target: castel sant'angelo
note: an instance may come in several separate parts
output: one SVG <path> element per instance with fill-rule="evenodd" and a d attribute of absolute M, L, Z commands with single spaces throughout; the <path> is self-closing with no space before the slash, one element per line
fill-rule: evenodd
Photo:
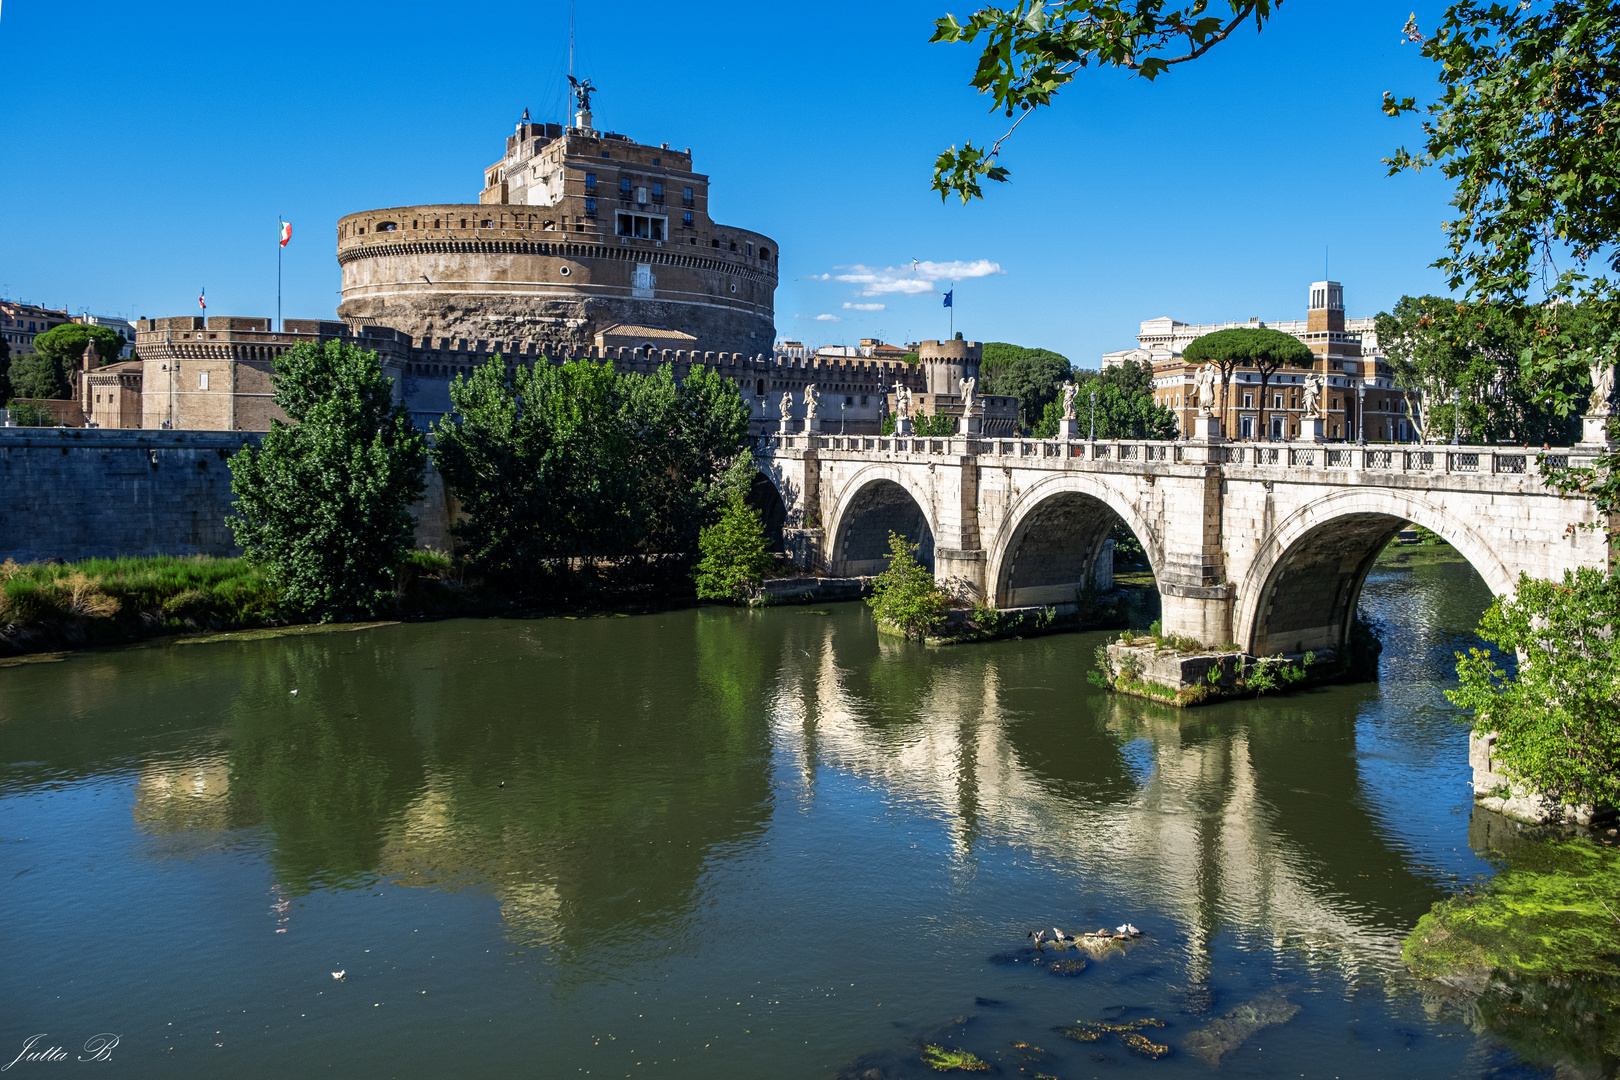
<path fill-rule="evenodd" d="M 114 394 L 100 375 L 75 378 L 84 422 L 103 427 L 263 430 L 282 415 L 271 399 L 274 358 L 301 342 L 343 340 L 375 352 L 419 426 L 426 427 L 450 410 L 449 383 L 498 354 L 509 366 L 583 358 L 612 362 L 618 370 L 650 372 L 667 362 L 681 379 L 693 366 L 711 367 L 735 382 L 750 407 L 754 433 L 802 429 L 807 424 L 805 389 L 814 385 L 821 404 L 814 428 L 840 433 L 876 435 L 897 387 L 908 387 L 922 412 L 960 412 L 961 379 L 978 373 L 979 345 L 961 340 L 919 343 L 920 362 L 779 354 L 775 348 L 774 305 L 780 250 L 770 236 L 716 223 L 710 215 L 709 177 L 694 171 L 691 150 L 644 144 L 593 127 L 589 83 L 576 85 L 572 124 L 535 123 L 525 110 L 499 161 L 485 169 L 479 201 L 384 208 L 348 214 L 338 221 L 336 238 L 342 300 L 335 319 L 286 319 L 278 329 L 269 318 L 208 315 L 139 320 L 135 360 Z M 985 433 L 1011 431 L 1016 401 L 983 396 Z"/>
<path fill-rule="evenodd" d="M 709 177 L 694 171 L 691 150 L 645 145 L 593 127 L 588 86 L 579 90 L 573 126 L 530 122 L 527 111 L 506 143 L 505 155 L 486 169 L 478 203 L 396 207 L 349 214 L 338 221 L 337 242 L 343 298 L 337 314 L 346 322 L 387 325 L 417 338 L 538 340 L 574 347 L 631 345 L 755 354 L 772 350 L 777 244 L 762 234 L 719 224 L 709 214 Z"/>

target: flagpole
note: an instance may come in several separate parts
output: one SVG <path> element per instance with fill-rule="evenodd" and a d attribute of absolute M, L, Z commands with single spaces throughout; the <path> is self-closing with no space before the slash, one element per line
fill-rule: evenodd
<path fill-rule="evenodd" d="M 280 237 L 278 233 L 277 300 L 276 332 L 280 333 L 282 328 L 282 258 L 283 246 L 280 242 Z M 278 224 L 284 224 L 278 214 Z"/>

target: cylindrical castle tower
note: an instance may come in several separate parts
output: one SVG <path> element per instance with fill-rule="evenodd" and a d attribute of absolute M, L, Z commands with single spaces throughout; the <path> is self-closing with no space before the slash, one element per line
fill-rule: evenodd
<path fill-rule="evenodd" d="M 927 393 L 937 395 L 961 395 L 963 379 L 970 376 L 977 378 L 982 357 L 982 343 L 965 341 L 959 335 L 956 339 L 943 341 L 932 340 L 919 342 L 919 362 L 924 366 Z"/>
<path fill-rule="evenodd" d="M 597 343 L 639 345 L 638 329 L 660 329 L 659 345 L 752 355 L 769 351 L 775 339 L 774 300 L 779 252 L 769 236 L 715 224 L 708 214 L 708 177 L 691 171 L 691 152 L 638 144 L 625 137 L 577 127 L 529 123 L 526 118 L 508 140 L 506 156 L 487 170 L 479 204 L 435 204 L 349 213 L 338 222 L 337 246 L 342 282 L 340 317 L 351 323 L 383 325 L 421 339 L 546 341 L 584 348 Z"/>

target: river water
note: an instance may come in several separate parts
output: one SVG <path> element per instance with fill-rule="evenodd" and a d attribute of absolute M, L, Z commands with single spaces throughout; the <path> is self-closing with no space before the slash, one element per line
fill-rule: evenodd
<path fill-rule="evenodd" d="M 1399 942 L 1429 905 L 1491 870 L 1471 849 L 1466 738 L 1440 693 L 1489 593 L 1471 569 L 1442 551 L 1395 549 L 1369 579 L 1362 609 L 1384 628 L 1383 680 L 1184 711 L 1105 694 L 1086 683 L 1100 632 L 932 650 L 879 637 L 861 604 L 754 611 L 708 608 L 629 617 L 460 620 L 307 636 L 92 652 L 0 671 L 0 1058 L 9 1061 L 35 1033 L 69 1052 L 67 1063 L 18 1062 L 14 1075 L 75 1075 L 86 1038 L 115 1033 L 117 1076 L 443 1076 L 894 1077 L 934 1075 L 918 1056 L 925 1041 L 968 1050 L 1009 1076 L 1208 1075 L 1287 1077 L 1540 1075 L 1403 972 Z M 1030 929 L 1096 930 L 1130 922 L 1143 936 L 1098 954 L 1028 950 Z M 1140 1033 L 1171 1050 L 1161 1061 L 1136 1056 L 1116 1031 L 1076 1042 L 1057 1026 L 1148 1019 Z"/>

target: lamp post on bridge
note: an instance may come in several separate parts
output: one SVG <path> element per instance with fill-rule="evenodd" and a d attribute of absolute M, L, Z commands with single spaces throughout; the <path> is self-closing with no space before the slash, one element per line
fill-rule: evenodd
<path fill-rule="evenodd" d="M 1453 436 L 1451 442 L 1455 446 L 1460 443 L 1460 387 L 1453 391 L 1452 397 L 1454 420 Z"/>
<path fill-rule="evenodd" d="M 1093 388 L 1089 393 L 1090 401 L 1090 414 L 1089 439 L 1095 442 L 1095 410 L 1096 392 Z"/>
<path fill-rule="evenodd" d="M 1358 383 L 1357 425 L 1358 437 L 1357 441 L 1359 445 L 1366 445 L 1365 412 L 1365 398 L 1366 390 L 1365 381 Z"/>

